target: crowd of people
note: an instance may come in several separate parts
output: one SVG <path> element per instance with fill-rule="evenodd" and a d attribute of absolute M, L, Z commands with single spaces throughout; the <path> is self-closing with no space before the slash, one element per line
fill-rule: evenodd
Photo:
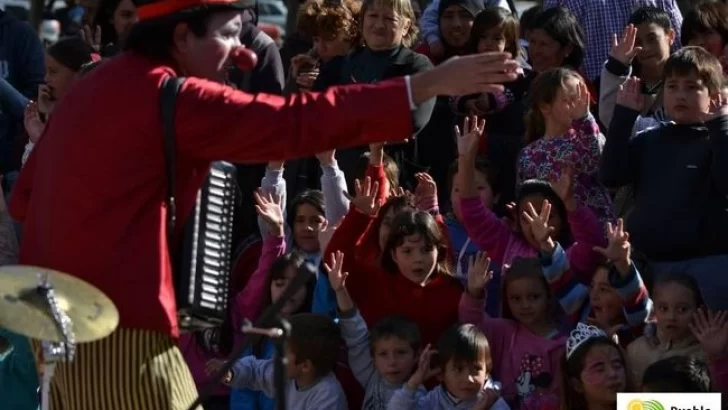
<path fill-rule="evenodd" d="M 224 110 L 230 99 L 240 105 L 273 98 L 243 99 L 196 83 L 210 106 L 202 112 L 193 111 L 189 96 L 180 101 L 185 134 L 178 140 L 185 164 L 204 177 L 204 168 L 214 159 L 236 159 L 240 192 L 235 218 L 229 314 L 222 326 L 179 335 L 164 288 L 171 279 L 163 274 L 150 291 L 129 286 L 114 288 L 112 277 L 82 276 L 111 296 L 121 314 L 121 327 L 106 346 L 136 338 L 163 353 L 154 364 L 161 367 L 145 384 L 191 386 L 154 406 L 129 401 L 128 409 L 185 409 L 209 383 L 217 385 L 202 402 L 205 410 L 266 410 L 276 408 L 275 341 L 263 338 L 239 358 L 229 357 L 244 341 L 243 327 L 278 300 L 295 277 L 299 264 L 309 262 L 319 269 L 279 312 L 292 325 L 286 352 L 286 396 L 288 410 L 606 410 L 616 408 L 617 393 L 646 392 L 728 392 L 728 4 L 722 0 L 545 0 L 518 17 L 505 0 L 304 0 L 297 12 L 299 23 L 281 48 L 256 26 L 256 6 L 243 7 L 239 25 L 216 21 L 215 13 L 173 21 L 167 43 L 149 41 L 150 30 L 140 7 L 149 1 L 103 0 L 73 7 L 59 18 L 67 35 L 45 48 L 29 26 L 0 11 L 0 166 L 7 205 L 1 197 L 0 264 L 30 263 L 75 273 L 115 264 L 138 271 L 137 278 L 167 256 L 136 262 L 110 252 L 89 256 L 99 246 L 97 234 L 111 241 L 103 247 L 135 241 L 135 251 L 151 248 L 165 256 L 166 242 L 160 235 L 164 197 L 160 193 L 135 205 L 149 207 L 152 216 L 122 210 L 140 191 L 164 192 L 162 166 L 150 165 L 155 152 L 137 138 L 126 146 L 115 146 L 127 131 L 151 127 L 158 96 L 136 54 L 159 54 L 171 42 L 178 48 L 215 47 L 205 36 L 233 37 L 258 55 L 259 63 L 251 72 L 226 67 L 219 81 L 250 94 L 284 95 L 286 104 L 304 104 L 319 92 L 333 105 L 296 123 L 306 129 L 280 128 L 322 140 L 315 147 L 277 141 L 265 121 L 277 121 L 269 109 L 244 114 L 251 123 L 243 131 L 228 128 L 244 111 Z M 477 90 L 434 92 L 417 99 L 414 76 L 486 53 L 508 53 L 513 60 L 502 84 Z M 0 327 L 0 402 L 14 410 L 38 408 L 36 364 L 31 342 Z M 54 409 L 113 408 L 86 402 L 116 381 L 61 371 L 53 385 L 85 384 L 82 394 L 51 392 Z M 412 128 L 387 99 L 346 99 L 346 90 L 407 76 Z M 68 218 L 90 233 L 60 244 L 59 220 Z M 98 197 L 113 201 L 113 225 L 85 202 Z M 101 118 L 146 114 L 127 129 L 110 127 Z M 112 83 L 116 101 L 96 103 L 97 85 Z M 88 175 L 117 163 L 118 182 Z M 227 360 L 236 360 L 221 381 L 210 378 Z M 69 24 L 66 17 L 85 6 L 85 18 Z M 184 360 L 184 369 L 164 370 L 161 365 Z M 94 136 L 79 145 L 72 142 L 77 132 Z M 60 213 L 54 203 L 67 202 L 77 207 Z M 59 174 L 71 174 L 72 184 L 62 186 Z M 346 117 L 359 115 L 356 125 L 343 125 Z M 224 150 L 207 140 L 221 138 Z M 79 125 L 85 109 L 89 124 Z"/>

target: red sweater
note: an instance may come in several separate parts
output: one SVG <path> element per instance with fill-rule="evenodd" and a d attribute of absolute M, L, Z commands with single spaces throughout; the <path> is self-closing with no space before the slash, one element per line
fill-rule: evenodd
<path fill-rule="evenodd" d="M 153 330 L 177 337 L 178 328 L 171 270 L 167 251 L 165 198 L 167 185 L 159 104 L 159 90 L 165 76 L 177 74 L 171 66 L 159 65 L 137 54 L 125 53 L 107 62 L 77 83 L 54 113 L 43 138 L 36 147 L 22 171 L 10 201 L 10 212 L 15 219 L 24 222 L 24 236 L 20 251 L 20 263 L 45 267 L 73 274 L 102 290 L 112 299 L 120 313 L 121 327 Z M 211 161 L 224 160 L 239 163 L 254 163 L 308 156 L 331 149 L 367 145 L 374 142 L 399 141 L 412 134 L 412 121 L 405 83 L 401 78 L 376 85 L 358 85 L 330 89 L 324 93 L 307 93 L 286 97 L 247 94 L 217 83 L 190 77 L 180 91 L 176 107 L 178 221 L 186 221 Z M 327 119 L 326 127 L 321 127 L 321 119 Z"/>

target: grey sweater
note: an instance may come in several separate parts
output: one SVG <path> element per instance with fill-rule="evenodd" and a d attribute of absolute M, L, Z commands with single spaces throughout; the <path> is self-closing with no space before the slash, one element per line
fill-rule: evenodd
<path fill-rule="evenodd" d="M 470 410 L 476 403 L 479 398 L 479 396 L 469 400 L 462 401 L 458 401 L 448 393 L 444 387 L 441 385 L 431 391 L 425 396 L 417 398 L 416 393 L 404 387 L 397 391 L 392 398 L 387 408 L 389 410 Z M 510 410 L 508 404 L 500 397 L 488 410 Z M 491 380 L 488 380 L 483 389 L 494 389 L 498 385 Z"/>
<path fill-rule="evenodd" d="M 300 390 L 293 379 L 289 380 L 286 389 L 286 396 L 287 410 L 348 410 L 346 397 L 340 384 L 334 375 L 330 373 L 311 386 Z M 273 398 L 275 394 L 274 375 L 274 359 L 262 360 L 249 356 L 237 361 L 233 368 L 233 377 L 229 385 L 234 388 L 261 391 L 267 396 Z"/>
<path fill-rule="evenodd" d="M 339 318 L 340 329 L 347 346 L 349 365 L 354 376 L 365 389 L 365 397 L 363 403 L 362 410 L 385 410 L 395 392 L 401 388 L 402 384 L 396 385 L 388 383 L 375 368 L 370 348 L 369 333 L 365 322 L 357 310 L 342 313 Z M 421 385 L 415 394 L 416 398 L 423 397 L 427 392 Z"/>

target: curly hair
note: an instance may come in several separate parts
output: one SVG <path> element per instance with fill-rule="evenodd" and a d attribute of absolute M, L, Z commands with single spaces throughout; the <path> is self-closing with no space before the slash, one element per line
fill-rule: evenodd
<path fill-rule="evenodd" d="M 317 37 L 328 39 L 333 39 L 342 37 L 353 44 L 357 43 L 359 36 L 359 18 L 361 6 L 361 2 L 354 0 L 309 0 L 300 7 L 298 15 L 298 31 L 302 34 L 310 38 Z"/>

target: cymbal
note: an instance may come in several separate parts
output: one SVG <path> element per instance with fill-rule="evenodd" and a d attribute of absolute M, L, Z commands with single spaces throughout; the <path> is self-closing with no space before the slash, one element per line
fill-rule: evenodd
<path fill-rule="evenodd" d="M 102 292 L 81 279 L 59 272 L 43 268 L 16 265 L 0 267 L 0 326 L 33 339 L 52 342 L 63 342 L 63 337 L 55 322 L 44 298 L 38 290 L 41 281 L 40 277 L 47 277 L 47 284 L 55 290 L 55 296 L 60 309 L 64 311 L 71 320 L 73 333 L 76 343 L 90 342 L 104 338 L 113 332 L 119 323 L 119 313 L 111 300 Z"/>

